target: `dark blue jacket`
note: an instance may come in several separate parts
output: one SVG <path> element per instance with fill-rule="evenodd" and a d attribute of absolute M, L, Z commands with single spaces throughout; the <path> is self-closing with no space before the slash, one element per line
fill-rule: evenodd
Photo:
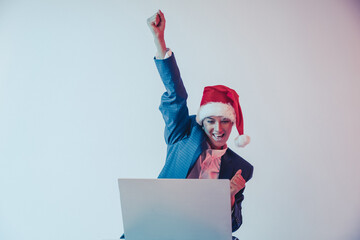
<path fill-rule="evenodd" d="M 195 121 L 195 115 L 189 116 L 186 100 L 187 100 L 187 93 L 182 82 L 179 70 L 177 66 L 174 54 L 169 58 L 162 60 L 155 59 L 156 65 L 167 92 L 162 95 L 161 100 L 160 110 L 163 116 L 165 123 L 165 140 L 167 144 L 167 155 L 165 164 L 158 178 L 186 178 L 188 174 L 203 151 L 207 148 L 206 139 L 206 135 L 199 124 Z M 232 150 L 228 149 L 221 159 L 221 163 L 219 177 L 221 179 L 231 179 L 239 169 L 242 169 L 242 175 L 246 182 L 251 179 L 253 172 L 253 166 L 235 153 Z M 235 202 L 232 215 L 232 232 L 236 231 L 242 223 L 241 204 L 244 198 L 244 188 L 235 195 Z"/>

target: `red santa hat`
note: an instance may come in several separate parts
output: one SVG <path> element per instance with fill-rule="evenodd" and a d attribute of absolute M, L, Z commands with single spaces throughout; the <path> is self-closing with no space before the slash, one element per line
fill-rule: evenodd
<path fill-rule="evenodd" d="M 223 116 L 231 120 L 235 124 L 239 134 L 235 139 L 235 144 L 239 147 L 245 147 L 250 141 L 250 137 L 243 134 L 243 118 L 241 108 L 239 102 L 239 97 L 235 90 L 234 90 L 222 85 L 217 85 L 215 86 L 208 86 L 204 88 L 203 95 L 198 112 L 196 119 L 197 123 L 202 126 L 203 121 L 206 117 L 215 116 Z"/>

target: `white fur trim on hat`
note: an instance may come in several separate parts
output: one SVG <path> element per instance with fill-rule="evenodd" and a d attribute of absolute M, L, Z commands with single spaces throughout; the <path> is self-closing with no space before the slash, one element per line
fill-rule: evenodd
<path fill-rule="evenodd" d="M 196 120 L 199 125 L 202 125 L 202 121 L 207 117 L 214 116 L 221 116 L 225 117 L 229 119 L 233 122 L 235 123 L 236 121 L 236 117 L 234 108 L 229 104 L 218 102 L 211 102 L 204 105 L 200 106 L 198 113 L 196 117 Z"/>
<path fill-rule="evenodd" d="M 235 138 L 235 142 L 236 146 L 240 147 L 244 147 L 248 144 L 250 143 L 250 137 L 247 135 L 240 135 Z"/>

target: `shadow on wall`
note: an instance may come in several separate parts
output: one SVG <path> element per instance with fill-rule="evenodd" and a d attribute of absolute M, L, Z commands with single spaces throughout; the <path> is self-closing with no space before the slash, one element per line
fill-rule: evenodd
<path fill-rule="evenodd" d="M 352 239 L 351 237 L 351 240 L 359 240 L 360 238 L 360 229 L 359 231 L 356 236 L 355 235 Z"/>
<path fill-rule="evenodd" d="M 357 12 L 359 17 L 360 17 L 360 1 L 358 0 L 352 0 L 351 2 L 354 7 L 355 11 Z"/>

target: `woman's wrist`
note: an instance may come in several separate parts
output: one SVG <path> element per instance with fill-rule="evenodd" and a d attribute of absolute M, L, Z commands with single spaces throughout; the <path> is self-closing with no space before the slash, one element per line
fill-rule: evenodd
<path fill-rule="evenodd" d="M 157 49 L 156 58 L 158 59 L 162 59 L 164 58 L 167 51 L 166 44 L 164 38 L 155 38 L 154 41 Z"/>

